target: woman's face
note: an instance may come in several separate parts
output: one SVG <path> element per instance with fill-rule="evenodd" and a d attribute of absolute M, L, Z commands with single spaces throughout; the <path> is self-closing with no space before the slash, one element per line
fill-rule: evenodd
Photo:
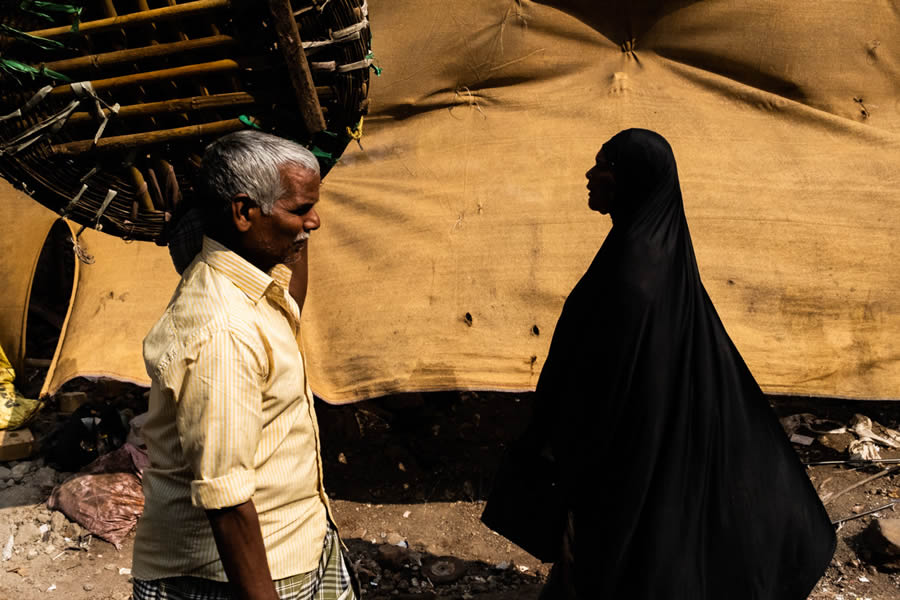
<path fill-rule="evenodd" d="M 587 186 L 589 193 L 588 202 L 589 208 L 602 214 L 609 214 L 613 202 L 615 186 L 615 182 L 612 170 L 602 150 L 597 153 L 596 158 L 595 165 L 587 171 L 586 176 L 588 181 Z"/>

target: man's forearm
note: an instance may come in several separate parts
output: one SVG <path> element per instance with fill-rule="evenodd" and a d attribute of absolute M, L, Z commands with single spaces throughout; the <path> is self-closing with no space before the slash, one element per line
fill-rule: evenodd
<path fill-rule="evenodd" d="M 232 587 L 234 597 L 239 600 L 278 600 L 278 596 L 270 573 L 256 509 L 251 499 L 244 503 L 233 507 L 206 511 L 225 572 Z"/>

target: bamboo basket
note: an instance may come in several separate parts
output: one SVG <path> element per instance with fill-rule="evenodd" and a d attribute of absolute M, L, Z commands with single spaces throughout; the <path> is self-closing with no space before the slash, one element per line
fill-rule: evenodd
<path fill-rule="evenodd" d="M 296 141 L 314 151 L 325 175 L 351 140 L 359 138 L 368 103 L 369 72 L 373 69 L 366 0 L 72 0 L 68 3 L 29 0 L 1 1 L 0 6 L 0 174 L 44 205 L 74 221 L 125 238 L 166 243 L 167 225 L 178 204 L 193 195 L 191 183 L 205 145 L 224 134 L 251 126 Z"/>

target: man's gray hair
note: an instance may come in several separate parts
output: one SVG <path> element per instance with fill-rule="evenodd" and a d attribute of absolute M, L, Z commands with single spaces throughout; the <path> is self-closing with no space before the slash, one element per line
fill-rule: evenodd
<path fill-rule="evenodd" d="M 202 202 L 214 213 L 230 210 L 232 199 L 239 194 L 246 194 L 260 209 L 263 214 L 271 214 L 275 203 L 284 193 L 279 168 L 288 165 L 303 168 L 320 175 L 319 163 L 314 154 L 299 144 L 289 140 L 255 130 L 242 130 L 222 137 L 209 144 L 204 153 L 199 180 Z"/>

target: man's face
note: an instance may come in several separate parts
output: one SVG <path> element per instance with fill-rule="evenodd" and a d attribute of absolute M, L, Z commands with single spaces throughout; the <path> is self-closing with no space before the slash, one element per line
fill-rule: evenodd
<path fill-rule="evenodd" d="M 615 182 L 612 170 L 606 158 L 601 150 L 596 156 L 595 165 L 587 171 L 586 176 L 588 181 L 587 186 L 589 193 L 588 203 L 590 209 L 605 214 L 609 214 L 614 198 Z"/>
<path fill-rule="evenodd" d="M 266 215 L 256 209 L 251 217 L 252 225 L 245 240 L 247 248 L 256 266 L 267 272 L 275 264 L 281 263 L 289 265 L 297 260 L 305 248 L 310 232 L 320 227 L 320 219 L 315 207 L 319 199 L 320 178 L 313 171 L 294 166 L 285 166 L 280 171 L 284 193 L 274 204 L 272 214 Z"/>

